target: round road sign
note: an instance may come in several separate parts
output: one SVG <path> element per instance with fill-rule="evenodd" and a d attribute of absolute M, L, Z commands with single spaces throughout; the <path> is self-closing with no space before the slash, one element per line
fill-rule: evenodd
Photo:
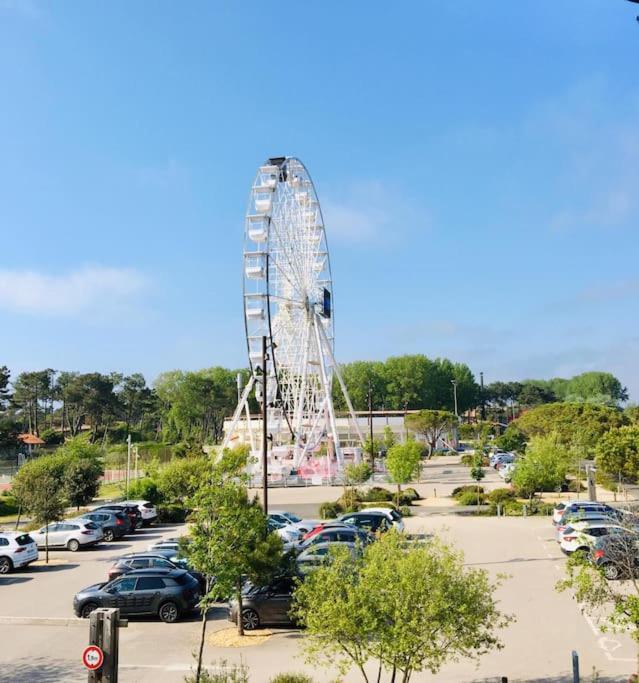
<path fill-rule="evenodd" d="M 100 647 L 96 645 L 90 645 L 85 648 L 82 655 L 82 660 L 84 665 L 88 670 L 93 671 L 97 670 L 103 665 L 104 659 L 104 654 Z"/>

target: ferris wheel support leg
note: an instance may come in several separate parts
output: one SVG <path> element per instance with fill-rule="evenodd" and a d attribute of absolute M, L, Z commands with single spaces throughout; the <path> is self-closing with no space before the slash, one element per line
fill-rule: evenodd
<path fill-rule="evenodd" d="M 338 365 L 333 354 L 330 344 L 321 325 L 317 325 L 318 328 L 325 342 L 325 345 L 328 350 L 335 373 L 337 377 L 352 420 L 359 439 L 362 446 L 364 445 L 364 437 L 356 418 L 354 409 L 347 390 L 345 383 L 343 379 Z"/>
<path fill-rule="evenodd" d="M 252 374 L 246 386 L 243 391 L 235 411 L 228 431 L 225 436 L 222 444 L 222 448 L 227 448 L 234 433 L 241 415 L 242 411 L 246 405 L 248 409 L 248 397 L 253 386 L 255 380 Z"/>
<path fill-rule="evenodd" d="M 317 322 L 317 315 L 313 315 L 313 323 L 315 330 L 315 334 L 318 346 L 320 371 L 321 379 L 326 398 L 326 405 L 328 412 L 330 427 L 333 434 L 333 441 L 338 464 L 341 469 L 343 465 L 343 456 L 339 439 L 331 393 L 332 389 L 329 381 L 324 363 L 324 354 L 322 351 L 322 339 L 320 331 L 321 324 Z M 331 355 L 330 348 L 326 347 Z"/>
<path fill-rule="evenodd" d="M 303 371 L 297 403 L 297 414 L 295 417 L 294 424 L 295 438 L 297 438 L 301 429 L 301 425 L 304 413 L 306 385 L 307 381 L 307 372 L 308 358 L 311 339 L 311 335 L 310 326 L 307 325 L 305 329 L 306 338 L 305 338 L 303 362 L 302 365 Z"/>
<path fill-rule="evenodd" d="M 313 423 L 310 431 L 308 434 L 308 438 L 304 446 L 300 451 L 295 462 L 295 466 L 299 467 L 303 461 L 304 458 L 307 453 L 308 449 L 314 442 L 315 429 L 317 429 L 320 419 L 324 416 L 326 408 L 327 398 L 325 397 L 322 403 L 320 410 L 318 411 Z"/>
<path fill-rule="evenodd" d="M 248 400 L 246 400 L 244 404 L 245 411 L 247 423 L 247 427 L 249 435 L 249 439 L 251 448 L 251 451 L 255 451 L 256 447 L 255 446 L 255 440 L 251 423 L 250 411 L 249 410 Z"/>

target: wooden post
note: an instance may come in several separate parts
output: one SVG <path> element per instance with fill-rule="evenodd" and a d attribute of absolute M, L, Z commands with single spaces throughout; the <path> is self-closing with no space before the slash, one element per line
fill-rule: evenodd
<path fill-rule="evenodd" d="M 118 675 L 119 627 L 128 627 L 128 622 L 119 618 L 120 609 L 116 608 L 99 608 L 90 613 L 90 644 L 100 647 L 104 655 L 104 663 L 98 671 L 88 671 L 88 683 L 117 683 Z"/>

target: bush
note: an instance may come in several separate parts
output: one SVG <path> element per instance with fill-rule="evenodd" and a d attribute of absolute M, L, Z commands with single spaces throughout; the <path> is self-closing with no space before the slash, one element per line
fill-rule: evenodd
<path fill-rule="evenodd" d="M 414 488 L 410 487 L 409 488 L 403 489 L 402 493 L 413 501 L 420 500 L 423 498 L 421 496 Z"/>
<path fill-rule="evenodd" d="M 278 674 L 270 679 L 269 683 L 313 683 L 312 677 L 302 673 L 287 673 Z"/>
<path fill-rule="evenodd" d="M 186 521 L 189 510 L 182 506 L 177 504 L 170 504 L 168 505 L 161 505 L 157 507 L 158 519 L 159 522 L 170 523 L 182 523 Z"/>
<path fill-rule="evenodd" d="M 391 501 L 371 501 L 369 502 L 364 502 L 360 504 L 360 509 L 372 508 L 376 507 L 383 508 L 395 509 L 396 507 L 395 503 Z"/>
<path fill-rule="evenodd" d="M 324 519 L 328 519 L 335 518 L 340 515 L 344 513 L 344 508 L 340 503 L 336 501 L 337 502 L 325 502 L 321 504 L 319 510 L 320 518 Z"/>
<path fill-rule="evenodd" d="M 249 677 L 248 669 L 244 663 L 234 664 L 229 664 L 226 660 L 222 659 L 218 663 L 214 663 L 214 667 L 212 671 L 205 668 L 202 669 L 199 679 L 200 683 L 249 683 Z M 185 683 L 196 683 L 196 675 L 192 674 L 184 678 Z"/>
<path fill-rule="evenodd" d="M 478 487 L 475 485 L 465 485 L 454 488 L 452 492 L 452 497 L 457 498 L 467 492 L 473 492 L 476 496 Z M 480 486 L 479 491 L 480 493 L 484 493 L 484 488 Z"/>
<path fill-rule="evenodd" d="M 492 491 L 488 494 L 488 498 L 489 502 L 496 505 L 505 503 L 505 502 L 514 500 L 516 498 L 515 491 L 509 488 L 497 488 Z"/>
<path fill-rule="evenodd" d="M 53 429 L 46 429 L 41 432 L 40 437 L 45 443 L 47 445 L 58 445 L 63 443 L 64 439 L 62 433 Z"/>
<path fill-rule="evenodd" d="M 400 514 L 404 517 L 407 517 L 412 516 L 412 512 L 410 507 L 408 506 L 401 506 L 399 510 Z"/>
<path fill-rule="evenodd" d="M 135 480 L 129 485 L 129 492 L 128 496 L 130 500 L 146 500 L 154 504 L 162 502 L 162 497 L 159 491 L 157 483 L 152 479 L 148 477 Z"/>
<path fill-rule="evenodd" d="M 5 494 L 0 496 L 0 516 L 4 516 L 8 515 L 17 514 L 20 507 L 14 497 L 9 494 Z"/>
<path fill-rule="evenodd" d="M 486 502 L 486 494 L 480 492 L 478 496 L 477 491 L 470 491 L 470 490 L 461 494 L 456 498 L 459 505 L 473 505 L 482 504 Z"/>
<path fill-rule="evenodd" d="M 362 493 L 360 491 L 361 501 L 370 502 L 376 502 L 391 501 L 394 497 L 392 492 L 385 488 L 377 486 L 375 486 Z"/>

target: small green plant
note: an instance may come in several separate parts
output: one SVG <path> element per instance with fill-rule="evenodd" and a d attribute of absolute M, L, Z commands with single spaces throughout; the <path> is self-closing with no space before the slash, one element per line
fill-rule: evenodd
<path fill-rule="evenodd" d="M 147 477 L 141 479 L 135 480 L 129 485 L 129 499 L 134 500 L 146 500 L 155 504 L 161 502 L 162 497 L 158 489 L 157 483 L 152 479 Z"/>
<path fill-rule="evenodd" d="M 392 492 L 385 488 L 377 486 L 373 486 L 361 495 L 361 500 L 365 502 L 376 502 L 391 501 L 393 497 Z"/>
<path fill-rule="evenodd" d="M 498 504 L 502 504 L 509 501 L 515 500 L 516 496 L 514 490 L 509 488 L 502 488 L 504 487 L 495 489 L 488 494 L 488 498 L 489 502 L 496 505 Z"/>
<path fill-rule="evenodd" d="M 452 492 L 452 497 L 457 498 L 463 494 L 470 492 L 477 494 L 479 487 L 479 493 L 484 493 L 484 488 L 480 486 L 478 487 L 474 485 L 465 485 L 454 488 Z"/>
<path fill-rule="evenodd" d="M 465 492 L 459 495 L 456 499 L 458 504 L 464 506 L 475 505 L 483 504 L 486 500 L 486 494 L 477 492 L 476 487 L 471 487 L 475 490 Z"/>
<path fill-rule="evenodd" d="M 177 504 L 171 504 L 167 505 L 162 505 L 157 507 L 158 521 L 166 523 L 182 523 L 186 521 L 189 511 L 187 508 Z"/>
<path fill-rule="evenodd" d="M 325 502 L 320 505 L 319 512 L 320 518 L 324 519 L 328 519 L 335 518 L 343 513 L 344 509 L 340 503 L 336 502 Z"/>
<path fill-rule="evenodd" d="M 192 673 L 184 678 L 185 683 L 248 683 L 249 679 L 248 667 L 242 662 L 238 664 L 234 663 L 230 663 L 226 660 L 222 659 L 210 669 L 203 669 L 200 673 L 199 678 L 196 674 Z"/>
<path fill-rule="evenodd" d="M 294 672 L 290 673 L 288 672 L 278 674 L 270 679 L 269 683 L 313 683 L 313 678 L 307 674 Z"/>

